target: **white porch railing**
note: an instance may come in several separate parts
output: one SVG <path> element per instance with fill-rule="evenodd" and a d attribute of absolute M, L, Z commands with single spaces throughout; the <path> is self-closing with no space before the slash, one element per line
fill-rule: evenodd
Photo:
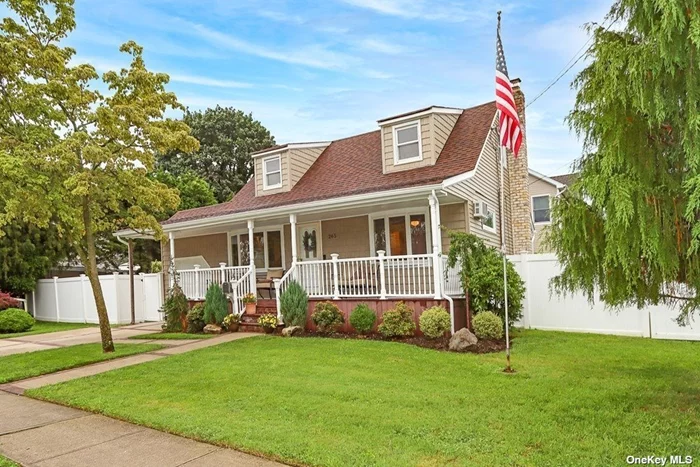
<path fill-rule="evenodd" d="M 435 256 L 430 254 L 418 255 L 386 256 L 381 251 L 378 256 L 374 257 L 340 259 L 336 254 L 331 255 L 333 259 L 297 262 L 276 284 L 278 298 L 293 279 L 299 282 L 311 298 L 351 298 L 370 297 L 383 298 L 402 297 L 429 298 L 435 296 Z M 442 267 L 438 273 L 443 277 L 442 271 L 448 272 L 441 280 L 442 293 L 458 296 L 463 294 L 457 269 L 446 269 L 446 258 L 441 258 L 437 264 Z"/>
<path fill-rule="evenodd" d="M 199 300 L 204 299 L 207 289 L 211 283 L 221 284 L 238 282 L 250 270 L 250 266 L 244 266 L 232 267 L 222 266 L 218 268 L 202 268 L 196 267 L 193 269 L 176 271 L 177 281 L 186 297 L 191 300 Z"/>
<path fill-rule="evenodd" d="M 250 275 L 255 273 L 255 269 L 253 266 L 249 266 L 246 273 L 241 276 L 238 280 L 231 283 L 231 287 L 233 310 L 234 315 L 243 313 L 245 306 L 242 299 L 247 293 L 256 293 L 251 287 Z"/>
<path fill-rule="evenodd" d="M 443 290 L 446 295 L 451 296 L 465 296 L 461 280 L 460 273 L 460 267 L 459 263 L 453 268 L 449 268 L 447 264 L 447 256 L 442 256 L 444 277 Z"/>

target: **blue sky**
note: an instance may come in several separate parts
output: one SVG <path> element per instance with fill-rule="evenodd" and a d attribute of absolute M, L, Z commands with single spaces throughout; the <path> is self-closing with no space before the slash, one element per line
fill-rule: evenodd
<path fill-rule="evenodd" d="M 505 1 L 361 0 L 292 1 L 224 0 L 117 0 L 110 2 L 76 0 L 77 28 L 68 41 L 78 52 L 78 57 L 94 64 L 100 72 L 127 63 L 117 50 L 120 43 L 132 38 L 144 47 L 148 67 L 171 74 L 170 87 L 189 108 L 200 109 L 218 104 L 248 110 L 272 132 L 278 142 L 330 140 L 376 129 L 376 119 L 430 105 L 467 107 L 494 99 L 495 12 L 503 9 L 503 39 L 510 75 L 522 79 L 526 99 L 532 99 L 543 89 L 587 40 L 582 23 L 602 20 L 611 1 L 562 2 L 554 0 Z M 530 167 L 550 175 L 566 172 L 571 161 L 580 154 L 580 145 L 563 122 L 575 99 L 569 85 L 581 63 L 527 111 Z"/>

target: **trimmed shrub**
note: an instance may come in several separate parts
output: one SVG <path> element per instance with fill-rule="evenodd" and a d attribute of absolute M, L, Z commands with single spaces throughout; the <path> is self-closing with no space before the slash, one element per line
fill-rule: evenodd
<path fill-rule="evenodd" d="M 228 313 L 228 301 L 220 285 L 214 283 L 209 286 L 205 297 L 204 312 L 204 321 L 208 324 L 215 324 L 220 325 Z"/>
<path fill-rule="evenodd" d="M 415 333 L 416 327 L 413 317 L 413 310 L 403 302 L 398 302 L 396 307 L 388 311 L 383 314 L 383 320 L 378 329 L 379 332 L 386 337 L 395 337 L 410 336 Z"/>
<path fill-rule="evenodd" d="M 349 317 L 350 325 L 360 334 L 367 334 L 371 332 L 376 320 L 376 313 L 366 304 L 363 303 L 356 306 L 351 313 Z"/>
<path fill-rule="evenodd" d="M 12 297 L 7 293 L 0 291 L 0 311 L 10 308 L 15 308 L 19 306 L 20 302 Z"/>
<path fill-rule="evenodd" d="M 25 311 L 17 308 L 9 308 L 0 312 L 0 333 L 15 333 L 24 332 L 30 330 L 35 323 L 34 318 Z"/>
<path fill-rule="evenodd" d="M 202 333 L 204 328 L 206 324 L 204 320 L 204 305 L 201 303 L 197 303 L 187 314 L 187 333 Z"/>
<path fill-rule="evenodd" d="M 320 302 L 315 306 L 314 311 L 311 317 L 319 332 L 324 333 L 328 333 L 337 330 L 344 322 L 344 316 L 336 305 L 331 302 L 325 301 L 327 302 Z"/>
<path fill-rule="evenodd" d="M 166 332 L 182 332 L 187 326 L 187 314 L 189 310 L 188 302 L 180 287 L 176 284 L 170 291 L 160 311 L 165 314 L 165 322 L 162 329 Z"/>
<path fill-rule="evenodd" d="M 449 313 L 441 306 L 435 306 L 423 311 L 419 319 L 420 329 L 425 336 L 430 339 L 435 339 L 443 336 L 451 327 L 451 321 Z"/>
<path fill-rule="evenodd" d="M 450 268 L 459 267 L 462 285 L 469 295 L 469 309 L 476 314 L 486 311 L 494 312 L 505 321 L 505 302 L 503 272 L 503 256 L 498 250 L 487 246 L 483 240 L 471 234 L 449 230 L 450 248 L 448 255 L 448 264 Z M 509 317 L 511 326 L 522 317 L 523 302 L 525 294 L 524 284 L 512 263 L 508 259 L 507 263 L 507 291 L 509 306 Z"/>
<path fill-rule="evenodd" d="M 306 327 L 308 304 L 308 295 L 301 285 L 295 281 L 291 281 L 284 292 L 280 296 L 280 310 L 285 326 L 295 326 Z"/>
<path fill-rule="evenodd" d="M 494 340 L 503 338 L 504 328 L 503 322 L 499 316 L 492 312 L 488 311 L 489 312 L 481 312 L 475 315 L 472 324 L 474 330 L 474 334 L 480 339 Z"/>

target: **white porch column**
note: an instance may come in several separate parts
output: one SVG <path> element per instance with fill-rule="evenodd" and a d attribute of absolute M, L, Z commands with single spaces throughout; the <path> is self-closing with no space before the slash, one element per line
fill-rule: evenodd
<path fill-rule="evenodd" d="M 247 224 L 248 228 L 249 238 L 249 262 L 252 272 L 250 276 L 250 289 L 253 294 L 256 294 L 256 273 L 255 269 L 254 246 L 254 220 L 248 220 Z"/>
<path fill-rule="evenodd" d="M 169 241 L 170 257 L 168 270 L 170 287 L 171 289 L 175 284 L 175 251 L 174 236 L 174 232 L 169 232 Z"/>
<path fill-rule="evenodd" d="M 296 230 L 297 218 L 296 214 L 290 214 L 289 218 L 291 226 L 291 250 L 292 266 L 296 265 L 297 259 L 297 245 L 296 234 L 297 234 Z"/>
<path fill-rule="evenodd" d="M 441 266 L 440 243 L 439 214 L 439 206 L 437 198 L 433 192 L 429 197 L 430 211 L 431 233 L 433 261 L 434 297 L 437 300 L 442 298 L 441 285 L 442 285 Z"/>

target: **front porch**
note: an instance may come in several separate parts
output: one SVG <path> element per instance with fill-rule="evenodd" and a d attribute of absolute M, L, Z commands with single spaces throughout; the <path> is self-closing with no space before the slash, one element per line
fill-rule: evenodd
<path fill-rule="evenodd" d="M 250 292 L 265 301 L 267 310 L 271 299 L 279 315 L 279 297 L 292 281 L 298 281 L 307 292 L 312 303 L 318 300 L 393 302 L 403 300 L 440 301 L 452 312 L 454 322 L 454 298 L 464 297 L 456 269 L 449 269 L 443 251 L 449 248 L 449 239 L 441 227 L 464 231 L 469 229 L 468 206 L 464 200 L 444 194 L 440 198 L 433 192 L 426 196 L 412 197 L 359 207 L 346 207 L 318 212 L 294 212 L 283 216 L 260 216 L 205 229 L 171 231 L 169 245 L 163 249 L 164 266 L 169 273 L 171 283 L 177 282 L 189 300 L 203 300 L 209 284 L 218 283 L 231 298 L 233 311 L 239 313 L 245 308 L 241 298 Z M 464 320 L 458 319 L 461 328 Z"/>

